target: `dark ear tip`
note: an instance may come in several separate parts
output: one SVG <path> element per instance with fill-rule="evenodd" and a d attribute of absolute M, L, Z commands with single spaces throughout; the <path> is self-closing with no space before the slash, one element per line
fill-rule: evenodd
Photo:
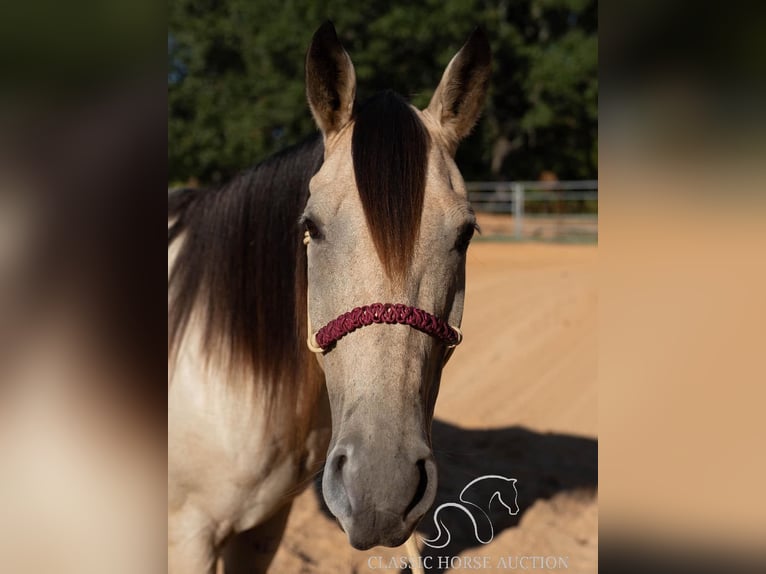
<path fill-rule="evenodd" d="M 491 49 L 488 36 L 483 26 L 479 25 L 478 24 L 471 34 L 465 45 L 470 48 L 473 53 L 481 55 L 482 59 L 488 64 L 491 59 Z"/>
<path fill-rule="evenodd" d="M 336 30 L 332 21 L 328 19 L 316 30 L 313 37 L 313 41 L 337 41 L 337 34 Z"/>
<path fill-rule="evenodd" d="M 479 25 L 473 30 L 469 42 L 470 42 L 485 46 L 489 49 L 489 39 L 486 31 L 483 26 Z"/>
<path fill-rule="evenodd" d="M 329 55 L 335 57 L 343 52 L 343 47 L 337 35 L 336 30 L 333 24 L 330 20 L 326 20 L 315 32 L 311 41 L 307 54 L 308 59 L 327 57 Z"/>

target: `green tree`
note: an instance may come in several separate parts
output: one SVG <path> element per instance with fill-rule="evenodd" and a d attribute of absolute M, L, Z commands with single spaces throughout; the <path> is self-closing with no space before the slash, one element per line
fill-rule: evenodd
<path fill-rule="evenodd" d="M 596 177 L 597 127 L 597 30 L 596 3 L 592 0 L 425 0 L 419 3 L 401 1 L 363 3 L 338 0 L 172 0 L 168 44 L 169 168 L 171 181 L 195 180 L 216 183 L 315 131 L 304 99 L 303 60 L 311 35 L 323 20 L 332 19 L 356 66 L 360 99 L 386 88 L 396 89 L 421 108 L 426 105 L 447 62 L 476 25 L 484 25 L 490 37 L 494 56 L 493 82 L 486 111 L 475 131 L 461 147 L 457 159 L 467 178 L 535 179 L 543 169 L 553 171 L 561 178 Z"/>

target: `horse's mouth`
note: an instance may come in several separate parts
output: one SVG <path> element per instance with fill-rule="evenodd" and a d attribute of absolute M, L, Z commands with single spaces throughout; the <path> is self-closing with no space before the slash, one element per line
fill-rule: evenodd
<path fill-rule="evenodd" d="M 375 533 L 371 533 L 362 528 L 352 528 L 351 532 L 347 532 L 349 542 L 355 549 L 364 551 L 377 546 L 392 547 L 398 547 L 405 543 L 411 534 L 411 529 L 406 527 L 401 523 L 401 527 L 392 532 Z"/>

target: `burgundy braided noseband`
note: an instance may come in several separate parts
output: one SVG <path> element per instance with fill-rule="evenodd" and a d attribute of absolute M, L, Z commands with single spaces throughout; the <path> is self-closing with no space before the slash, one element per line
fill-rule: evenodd
<path fill-rule="evenodd" d="M 339 316 L 320 329 L 314 336 L 316 346 L 326 351 L 336 342 L 343 337 L 359 328 L 376 323 L 408 325 L 440 340 L 450 347 L 454 347 L 462 341 L 462 333 L 457 329 L 452 327 L 446 322 L 423 310 L 403 304 L 375 303 L 355 308 Z"/>

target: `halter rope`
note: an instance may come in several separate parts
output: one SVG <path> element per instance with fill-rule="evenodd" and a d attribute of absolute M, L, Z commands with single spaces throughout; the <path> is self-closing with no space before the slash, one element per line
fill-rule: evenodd
<path fill-rule="evenodd" d="M 339 316 L 317 331 L 313 333 L 307 301 L 308 348 L 315 353 L 326 353 L 340 339 L 346 335 L 360 328 L 374 324 L 401 324 L 408 325 L 441 341 L 447 345 L 447 353 L 444 363 L 448 360 L 457 345 L 461 344 L 463 336 L 460 329 L 421 309 L 403 304 L 377 303 L 357 307 Z M 304 235 L 303 244 L 308 245 L 311 240 L 308 230 Z"/>

